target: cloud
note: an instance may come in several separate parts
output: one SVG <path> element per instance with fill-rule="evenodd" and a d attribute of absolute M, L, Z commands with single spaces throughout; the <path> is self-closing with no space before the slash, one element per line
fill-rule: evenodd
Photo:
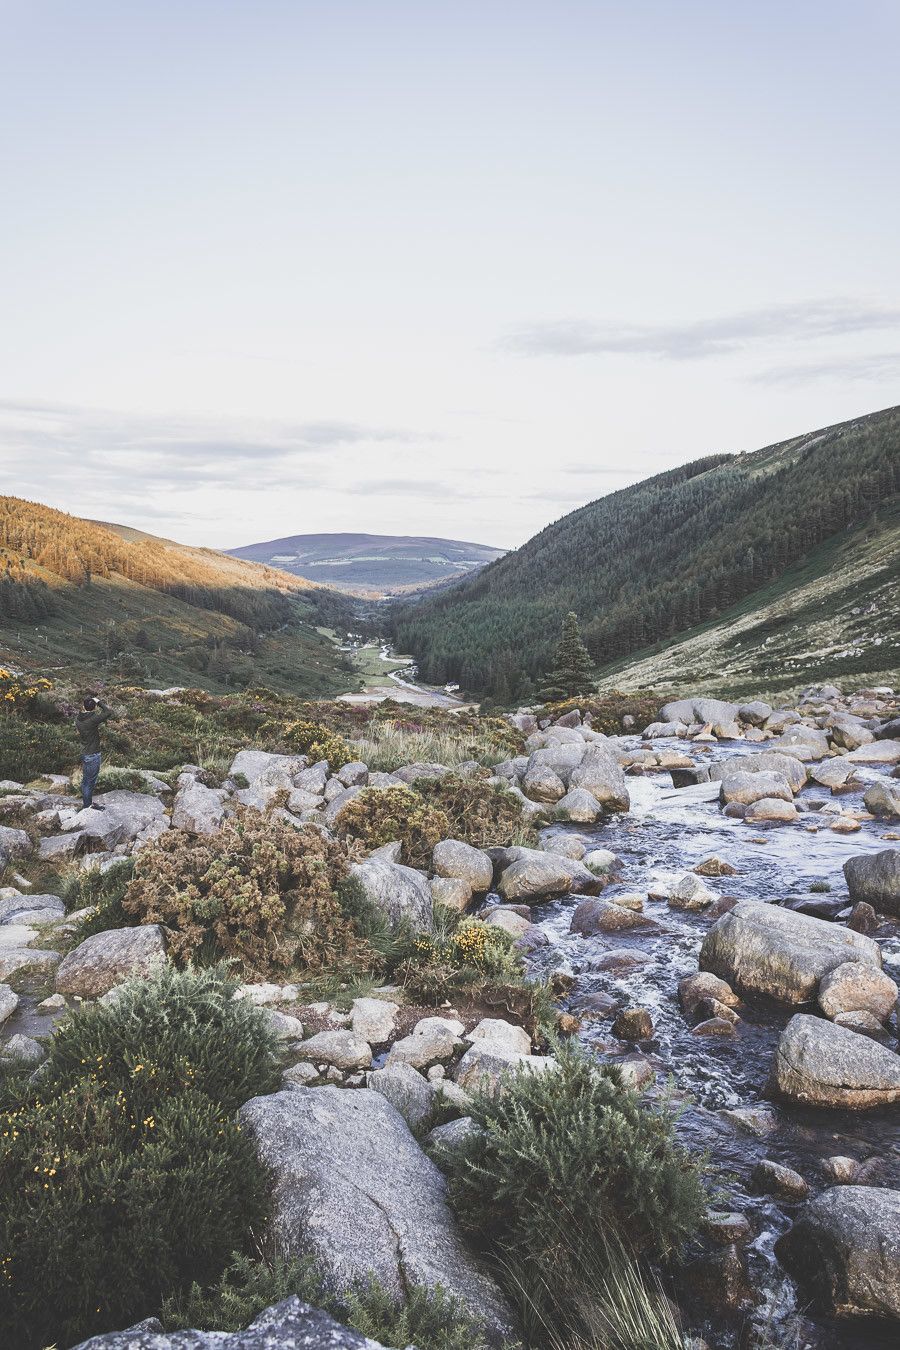
<path fill-rule="evenodd" d="M 396 495 L 440 499 L 449 497 L 468 500 L 480 499 L 487 495 L 502 495 L 465 490 L 457 485 L 439 481 L 409 478 L 385 478 L 356 481 L 343 485 L 343 491 L 361 494 L 391 496 Z"/>
<path fill-rule="evenodd" d="M 787 365 L 772 367 L 758 372 L 747 377 L 750 382 L 773 386 L 798 386 L 820 380 L 876 381 L 900 376 L 900 352 L 867 355 L 855 358 L 797 365 Z"/>
<path fill-rule="evenodd" d="M 581 319 L 541 321 L 512 328 L 498 341 L 499 349 L 513 354 L 567 356 L 631 354 L 654 356 L 672 360 L 697 360 L 733 353 L 764 341 L 806 341 L 900 328 L 900 309 L 881 307 L 854 300 L 837 298 L 776 306 L 679 324 L 641 325 L 615 321 L 597 322 Z"/>

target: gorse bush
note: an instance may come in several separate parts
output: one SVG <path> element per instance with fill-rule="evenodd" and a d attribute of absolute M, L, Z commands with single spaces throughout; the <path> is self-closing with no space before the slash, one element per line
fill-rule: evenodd
<path fill-rule="evenodd" d="M 456 1154 L 450 1183 L 452 1202 L 462 1225 L 476 1240 L 504 1260 L 508 1270 L 529 1273 L 552 1272 L 552 1279 L 533 1293 L 546 1320 L 565 1328 L 582 1285 L 583 1252 L 620 1249 L 630 1256 L 651 1260 L 671 1257 L 698 1228 L 706 1207 L 700 1164 L 675 1142 L 670 1117 L 647 1109 L 610 1074 L 602 1072 L 579 1051 L 563 1049 L 556 1072 L 512 1074 L 504 1093 L 476 1098 L 470 1113 L 483 1130 L 469 1136 Z"/>
<path fill-rule="evenodd" d="M 281 728 L 279 738 L 288 750 L 308 757 L 311 763 L 327 760 L 333 772 L 353 760 L 354 756 L 343 737 L 317 722 L 299 719 L 288 723 Z M 263 726 L 263 732 L 271 723 Z"/>
<path fill-rule="evenodd" d="M 259 1011 L 233 997 L 236 985 L 215 971 L 181 974 L 167 968 L 151 980 L 128 986 L 115 1004 L 84 1009 L 62 1028 L 52 1044 L 48 1060 L 19 1103 L 0 1113 L 0 1322 L 10 1345 L 32 1350 L 50 1343 L 70 1344 L 97 1332 L 126 1325 L 157 1310 L 164 1293 L 217 1279 L 233 1251 L 245 1250 L 249 1233 L 263 1223 L 268 1209 L 269 1179 L 252 1143 L 235 1122 L 234 1108 L 251 1094 L 273 1090 L 277 1076 L 274 1042 Z"/>
<path fill-rule="evenodd" d="M 452 773 L 437 779 L 418 781 L 415 789 L 429 803 L 442 811 L 447 818 L 451 837 L 478 847 L 501 847 L 534 841 L 534 831 L 523 825 L 521 802 L 506 786 L 460 776 Z"/>
<path fill-rule="evenodd" d="M 311 971 L 360 959 L 359 942 L 337 899 L 336 889 L 348 874 L 347 847 L 325 838 L 315 827 L 297 828 L 249 809 L 235 814 L 215 833 L 196 838 L 181 831 L 168 831 L 137 855 L 133 877 L 123 901 L 123 910 L 143 923 L 160 923 L 168 930 L 170 953 L 177 962 L 226 956 L 236 958 L 247 970 L 261 973 L 298 966 Z"/>
<path fill-rule="evenodd" d="M 409 867 L 428 868 L 435 844 L 449 835 L 450 823 L 446 814 L 411 788 L 399 786 L 384 788 L 366 788 L 350 801 L 339 814 L 338 827 L 343 836 L 358 839 L 370 850 L 396 840 L 401 841 L 401 858 Z"/>

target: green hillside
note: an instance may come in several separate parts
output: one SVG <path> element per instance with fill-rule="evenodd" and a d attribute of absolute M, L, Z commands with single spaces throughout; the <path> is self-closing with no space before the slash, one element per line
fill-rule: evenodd
<path fill-rule="evenodd" d="M 711 456 L 599 499 L 555 522 L 522 547 L 457 586 L 398 609 L 393 617 L 397 643 L 417 656 L 423 678 L 437 684 L 451 679 L 504 700 L 528 695 L 549 663 L 562 614 L 571 609 L 579 614 L 585 639 L 602 675 L 623 671 L 632 659 L 746 607 L 745 621 L 760 609 L 760 622 L 779 623 L 778 614 L 768 614 L 779 585 L 785 596 L 832 568 L 846 575 L 848 592 L 898 581 L 897 551 L 889 548 L 900 477 L 900 409 L 894 408 L 813 432 L 752 453 Z M 786 622 L 777 646 L 782 664 L 815 628 L 810 613 Z M 824 623 L 838 596 L 816 585 L 805 601 Z M 863 666 L 869 658 L 840 656 L 842 639 L 826 647 L 821 661 L 836 672 L 847 660 Z M 871 535 L 885 536 L 888 545 L 876 563 L 865 546 Z M 861 615 L 860 629 L 868 628 L 872 615 Z M 744 639 L 750 669 L 751 638 Z M 762 658 L 765 635 L 757 635 Z"/>
<path fill-rule="evenodd" d="M 211 550 L 180 545 L 136 530 L 88 521 L 21 499 L 0 497 L 0 662 L 27 669 L 63 669 L 75 676 L 125 679 L 148 686 L 191 684 L 218 692 L 257 683 L 302 694 L 328 696 L 355 685 L 346 660 L 316 626 L 349 623 L 349 604 L 343 597 L 272 568 L 237 560 Z"/>

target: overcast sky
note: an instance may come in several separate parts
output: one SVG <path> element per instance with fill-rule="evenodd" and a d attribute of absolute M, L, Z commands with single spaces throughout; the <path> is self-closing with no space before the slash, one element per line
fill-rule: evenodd
<path fill-rule="evenodd" d="M 513 547 L 574 506 L 710 451 L 747 450 L 900 401 L 900 4 L 880 0 L 396 0 L 0 0 L 0 297 L 0 490 L 192 542 L 229 547 L 292 533 L 347 530 L 433 534 Z"/>

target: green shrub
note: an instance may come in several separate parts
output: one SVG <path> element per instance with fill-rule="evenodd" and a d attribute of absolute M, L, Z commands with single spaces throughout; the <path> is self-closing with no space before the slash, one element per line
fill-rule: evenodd
<path fill-rule="evenodd" d="M 817 893 L 827 893 L 831 891 L 831 885 L 829 882 L 822 880 L 818 880 L 811 883 L 809 888 L 810 892 Z"/>
<path fill-rule="evenodd" d="M 420 779 L 415 785 L 415 791 L 433 807 L 441 811 L 448 821 L 448 837 L 461 840 L 475 847 L 501 847 L 534 842 L 535 832 L 523 823 L 521 802 L 504 786 L 459 776 L 452 773 L 436 779 Z"/>
<path fill-rule="evenodd" d="M 61 773 L 70 772 L 79 759 L 79 752 L 72 729 L 68 725 L 28 720 L 15 714 L 1 713 L 0 718 L 0 760 L 3 776 L 26 782 L 48 772 Z"/>
<path fill-rule="evenodd" d="M 110 929 L 136 925 L 137 920 L 133 916 L 125 913 L 122 903 L 134 870 L 133 859 L 123 859 L 104 871 L 94 868 L 80 870 L 69 877 L 63 887 L 63 897 L 68 913 L 94 906 L 96 911 L 81 923 L 79 935 L 82 938 Z"/>
<path fill-rule="evenodd" d="M 156 795 L 153 788 L 143 773 L 133 768 L 111 767 L 104 767 L 101 771 L 97 781 L 97 791 L 103 792 L 110 791 L 126 791 L 140 793 L 147 795 Z"/>
<path fill-rule="evenodd" d="M 615 690 L 605 693 L 595 694 L 547 705 L 542 714 L 555 719 L 573 710 L 578 710 L 584 715 L 590 714 L 592 729 L 607 735 L 617 735 L 623 732 L 623 718 L 628 714 L 635 719 L 635 730 L 640 731 L 657 719 L 660 702 L 659 694 L 648 691 L 625 692 Z"/>
<path fill-rule="evenodd" d="M 327 760 L 333 772 L 352 761 L 354 756 L 343 737 L 317 722 L 299 719 L 288 723 L 282 727 L 279 738 L 288 750 L 308 757 L 311 763 Z M 265 724 L 263 728 L 264 733 L 270 724 Z"/>
<path fill-rule="evenodd" d="M 177 962 L 234 957 L 248 970 L 260 973 L 297 966 L 312 971 L 360 960 L 360 946 L 337 900 L 336 889 L 348 872 L 347 850 L 312 827 L 299 828 L 249 809 L 230 817 L 217 832 L 197 838 L 181 831 L 167 831 L 138 854 L 132 879 L 123 902 L 124 911 L 142 923 L 158 923 L 167 927 L 170 953 Z"/>
<path fill-rule="evenodd" d="M 432 1290 L 412 1285 L 403 1303 L 373 1281 L 336 1297 L 310 1260 L 290 1260 L 276 1254 L 264 1253 L 255 1259 L 236 1254 L 216 1285 L 205 1289 L 195 1282 L 182 1296 L 165 1300 L 162 1319 L 168 1331 L 189 1327 L 204 1331 L 236 1331 L 244 1329 L 262 1310 L 292 1295 L 329 1312 L 339 1320 L 384 1345 L 403 1346 L 414 1344 L 417 1350 L 489 1350 L 483 1334 L 460 1301 L 438 1287 Z"/>
<path fill-rule="evenodd" d="M 20 1103 L 0 1113 L 0 1320 L 10 1344 L 33 1350 L 53 1342 L 69 1344 L 96 1333 L 129 1324 L 156 1311 L 163 1296 L 197 1281 L 206 1285 L 217 1279 L 233 1251 L 246 1249 L 249 1233 L 266 1220 L 270 1181 L 250 1138 L 235 1124 L 234 1108 L 249 1095 L 272 1090 L 276 1078 L 274 1041 L 257 1009 L 232 997 L 236 985 L 215 971 L 182 975 L 167 968 L 152 980 L 128 985 L 116 1004 L 83 1009 L 58 1031 L 45 1066 Z"/>
<path fill-rule="evenodd" d="M 701 1165 L 675 1142 L 671 1118 L 643 1107 L 635 1095 L 620 1085 L 614 1072 L 601 1072 L 583 1053 L 567 1048 L 560 1052 L 558 1070 L 542 1074 L 522 1072 L 510 1076 L 505 1093 L 476 1097 L 470 1113 L 484 1131 L 473 1133 L 455 1155 L 450 1185 L 452 1202 L 463 1227 L 502 1260 L 520 1283 L 536 1286 L 540 1272 L 552 1272 L 554 1277 L 535 1293 L 550 1324 L 565 1327 L 583 1290 L 584 1252 L 623 1250 L 629 1256 L 652 1260 L 670 1258 L 698 1228 L 706 1207 Z"/>
<path fill-rule="evenodd" d="M 435 844 L 450 834 L 450 823 L 443 811 L 425 801 L 419 793 L 404 785 L 385 788 L 365 788 L 341 810 L 338 824 L 341 835 L 360 840 L 370 850 L 396 840 L 400 840 L 402 860 L 411 867 L 429 868 Z"/>

